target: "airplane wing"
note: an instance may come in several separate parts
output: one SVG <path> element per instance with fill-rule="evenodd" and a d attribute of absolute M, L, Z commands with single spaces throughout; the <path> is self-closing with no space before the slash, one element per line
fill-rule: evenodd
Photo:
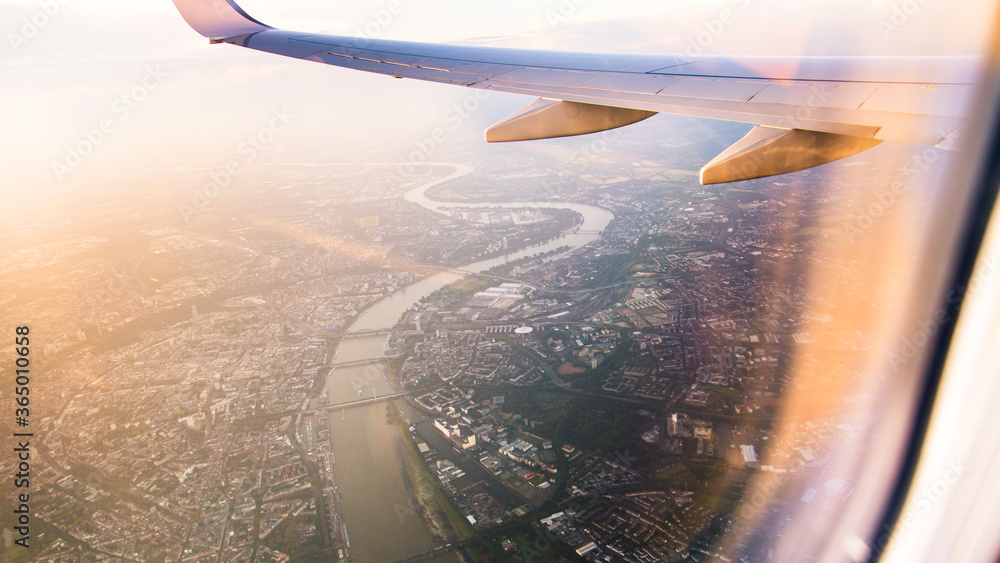
<path fill-rule="evenodd" d="M 363 71 L 468 87 L 536 96 L 540 99 L 486 130 L 488 142 L 518 141 L 587 134 L 632 124 L 660 112 L 756 124 L 756 128 L 701 169 L 701 181 L 708 185 L 789 173 L 854 155 L 886 140 L 951 149 L 964 123 L 982 61 L 974 57 L 721 57 L 579 53 L 420 43 L 300 33 L 271 28 L 250 16 L 233 0 L 172 0 L 189 25 L 213 43 L 227 43 L 266 52 Z"/>

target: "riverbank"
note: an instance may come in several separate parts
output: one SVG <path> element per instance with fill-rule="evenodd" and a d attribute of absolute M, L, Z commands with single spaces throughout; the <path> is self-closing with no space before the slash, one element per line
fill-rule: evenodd
<path fill-rule="evenodd" d="M 448 543 L 473 536 L 475 532 L 458 510 L 442 492 L 427 469 L 411 436 L 406 425 L 400 421 L 397 426 L 403 441 L 402 447 L 399 453 L 405 468 L 409 489 L 415 501 L 416 508 L 438 541 Z"/>

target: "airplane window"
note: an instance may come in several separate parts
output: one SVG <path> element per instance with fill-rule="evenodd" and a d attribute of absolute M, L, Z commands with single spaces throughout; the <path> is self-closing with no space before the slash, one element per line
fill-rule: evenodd
<path fill-rule="evenodd" d="M 996 5 L 851 0 L 819 6 L 805 2 L 516 2 L 505 4 L 391 0 L 359 6 L 309 1 L 176 0 L 140 6 L 108 0 L 88 4 L 0 0 L 7 39 L 1 115 L 10 139 L 0 155 L 8 204 L 0 211 L 0 314 L 4 450 L 0 458 L 3 561 L 838 561 L 991 560 L 989 472 L 975 467 L 996 440 L 985 421 L 995 398 L 988 367 L 996 246 L 982 243 L 994 202 L 997 122 Z"/>

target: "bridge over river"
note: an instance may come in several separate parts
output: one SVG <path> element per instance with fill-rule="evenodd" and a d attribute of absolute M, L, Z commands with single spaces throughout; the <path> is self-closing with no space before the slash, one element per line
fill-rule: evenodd
<path fill-rule="evenodd" d="M 377 364 L 381 364 L 392 358 L 381 357 L 379 358 L 374 358 L 357 360 L 338 363 L 333 363 L 332 368 L 339 368 Z"/>
<path fill-rule="evenodd" d="M 299 414 L 311 414 L 321 412 L 326 412 L 340 410 L 344 410 L 377 403 L 409 395 L 408 391 L 385 395 L 380 397 L 378 396 L 355 400 L 313 409 L 302 410 Z"/>

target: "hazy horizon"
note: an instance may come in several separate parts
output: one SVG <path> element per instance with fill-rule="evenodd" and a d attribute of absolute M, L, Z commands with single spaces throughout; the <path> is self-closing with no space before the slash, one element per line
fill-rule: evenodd
<path fill-rule="evenodd" d="M 416 143 L 441 124 L 447 108 L 471 95 L 469 90 L 338 69 L 222 45 L 211 46 L 184 23 L 171 2 L 143 3 L 103 0 L 86 3 L 0 0 L 0 12 L 6 44 L 0 51 L 5 103 L 0 114 L 10 129 L 1 160 L 7 193 L 18 201 L 57 202 L 112 187 L 154 182 L 173 189 L 190 183 L 183 170 L 212 168 L 235 158 L 247 137 L 267 127 L 276 111 L 293 117 L 260 154 L 262 163 L 374 158 L 390 162 L 401 161 Z M 768 55 L 887 55 L 974 54 L 986 35 L 978 1 L 958 15 L 953 4 L 925 4 L 911 15 L 902 14 L 899 2 L 852 1 L 820 6 L 809 2 L 734 0 L 710 2 L 634 2 L 626 8 L 610 2 L 568 0 L 538 3 L 522 1 L 492 7 L 449 0 L 401 1 L 388 19 L 389 1 L 350 6 L 312 1 L 282 3 L 248 0 L 242 3 L 249 13 L 269 24 L 299 30 L 406 40 L 460 42 L 547 49 L 669 53 L 703 50 L 705 54 Z M 451 131 L 444 145 L 482 142 L 482 128 L 532 101 L 526 97 L 495 93 Z M 671 116 L 657 116 L 646 127 L 669 127 Z M 732 23 L 719 27 L 714 23 L 725 10 L 733 12 Z M 530 144 L 514 150 L 536 151 Z M 103 123 L 109 132 L 97 133 Z"/>

